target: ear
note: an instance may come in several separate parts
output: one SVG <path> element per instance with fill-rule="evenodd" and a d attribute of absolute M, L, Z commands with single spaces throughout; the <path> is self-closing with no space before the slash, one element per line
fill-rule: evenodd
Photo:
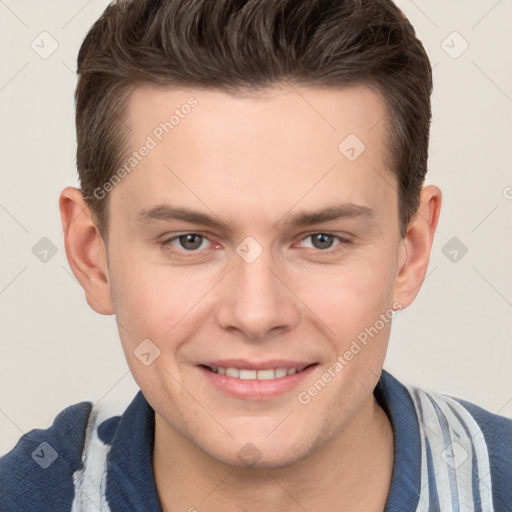
<path fill-rule="evenodd" d="M 87 302 L 92 309 L 98 313 L 106 315 L 114 314 L 108 277 L 107 252 L 104 242 L 96 226 L 95 217 L 78 189 L 69 186 L 61 192 L 59 203 L 62 224 L 64 232 L 64 239 L 66 255 L 72 271 L 84 289 Z"/>
<path fill-rule="evenodd" d="M 395 283 L 394 301 L 399 303 L 403 309 L 411 304 L 419 292 L 427 271 L 434 235 L 438 222 L 442 200 L 442 193 L 438 187 L 431 185 L 423 188 L 420 197 L 420 204 L 417 212 L 408 225 L 407 232 L 401 242 L 399 268 Z"/>

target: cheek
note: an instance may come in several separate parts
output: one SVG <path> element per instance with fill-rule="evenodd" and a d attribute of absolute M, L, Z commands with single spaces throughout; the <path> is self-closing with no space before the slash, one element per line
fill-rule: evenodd
<path fill-rule="evenodd" d="M 126 254 L 116 260 L 111 271 L 111 286 L 116 317 L 125 323 L 129 331 L 147 337 L 152 336 L 163 341 L 174 327 L 191 312 L 200 299 L 205 295 L 208 290 L 210 280 L 204 271 L 179 268 L 149 262 L 142 254 L 135 253 L 130 256 Z"/>
<path fill-rule="evenodd" d="M 345 339 L 357 336 L 358 332 L 372 324 L 390 309 L 392 303 L 394 279 L 393 262 L 365 261 L 361 260 L 355 264 L 328 272 L 320 270 L 315 274 L 315 278 L 304 282 L 299 296 L 304 297 L 304 302 L 330 330 L 333 335 Z"/>
<path fill-rule="evenodd" d="M 180 396 L 180 387 L 174 384 L 174 377 L 179 379 L 179 370 L 176 359 L 176 354 L 180 346 L 181 340 L 185 340 L 193 333 L 187 314 L 203 293 L 195 287 L 186 287 L 181 271 L 162 265 L 149 264 L 146 258 L 139 257 L 136 253 L 126 253 L 113 260 L 110 270 L 111 291 L 119 334 L 126 360 L 134 379 L 153 405 L 157 405 L 163 396 Z M 167 386 L 171 387 L 165 392 Z"/>
<path fill-rule="evenodd" d="M 308 305 L 317 313 L 322 325 L 329 328 L 322 327 L 331 346 L 329 358 L 325 365 L 323 373 L 305 384 L 299 397 L 299 403 L 306 406 L 311 416 L 324 417 L 322 429 L 325 436 L 331 437 L 355 414 L 371 394 L 379 378 L 385 358 L 394 313 L 392 309 L 393 285 L 392 264 L 379 264 L 371 263 L 351 266 L 350 271 L 337 273 L 324 278 L 325 283 L 329 283 L 329 287 L 311 287 L 303 293 L 308 294 L 311 301 Z"/>
<path fill-rule="evenodd" d="M 212 270 L 189 267 L 176 268 L 160 263 L 152 263 L 143 255 L 138 256 L 136 251 L 129 254 L 125 253 L 112 260 L 111 277 L 111 291 L 119 334 L 126 360 L 135 379 L 141 388 L 147 391 L 162 389 L 162 382 L 173 381 L 172 376 L 182 379 L 183 366 L 180 362 L 182 357 L 182 348 L 190 340 L 199 336 L 199 331 L 210 321 L 208 301 L 210 297 L 209 292 L 218 280 L 218 276 L 212 274 Z M 147 367 L 138 356 L 148 351 L 146 345 L 159 356 Z M 178 388 L 172 392 L 179 395 Z"/>

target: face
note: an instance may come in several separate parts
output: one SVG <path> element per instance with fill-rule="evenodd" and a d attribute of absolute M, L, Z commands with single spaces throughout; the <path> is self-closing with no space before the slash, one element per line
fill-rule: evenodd
<path fill-rule="evenodd" d="M 385 106 L 377 94 L 366 86 L 342 89 L 308 88 L 275 88 L 259 96 L 236 96 L 214 91 L 158 89 L 148 85 L 136 89 L 130 98 L 126 122 L 131 127 L 130 152 L 138 151 L 128 173 L 111 190 L 107 279 L 126 357 L 135 379 L 155 411 L 159 428 L 185 440 L 211 458 L 237 466 L 248 453 L 268 467 L 290 464 L 323 448 L 367 410 L 384 361 L 393 310 L 400 308 L 395 285 L 402 261 L 396 180 L 386 163 Z"/>

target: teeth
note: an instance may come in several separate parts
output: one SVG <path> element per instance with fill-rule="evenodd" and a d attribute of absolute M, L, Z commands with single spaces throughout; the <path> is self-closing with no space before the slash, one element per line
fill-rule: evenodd
<path fill-rule="evenodd" d="M 267 369 L 269 370 L 258 370 L 256 378 L 259 380 L 267 380 L 274 379 L 276 376 L 276 371 L 272 369 Z"/>
<path fill-rule="evenodd" d="M 211 367 L 211 371 L 218 374 L 225 375 L 229 377 L 238 378 L 242 380 L 269 380 L 277 378 L 280 378 L 297 373 L 303 370 L 306 366 L 300 366 L 302 367 L 288 369 L 284 368 L 257 370 L 238 369 L 231 367 L 226 368 L 222 367 Z"/>
<path fill-rule="evenodd" d="M 227 376 L 232 377 L 239 378 L 239 370 L 235 368 L 226 368 L 225 373 Z"/>
<path fill-rule="evenodd" d="M 243 380 L 256 379 L 257 375 L 257 371 L 255 370 L 249 370 L 241 369 L 243 370 L 239 370 L 239 378 Z"/>

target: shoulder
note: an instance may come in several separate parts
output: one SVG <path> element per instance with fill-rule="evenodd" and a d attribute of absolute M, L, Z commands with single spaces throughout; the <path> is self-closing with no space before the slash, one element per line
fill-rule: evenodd
<path fill-rule="evenodd" d="M 472 403 L 459 399 L 454 399 L 469 413 L 474 420 L 482 434 L 482 443 L 485 443 L 489 459 L 489 467 L 492 479 L 492 485 L 495 510 L 512 510 L 512 418 L 508 418 L 497 414 L 494 414 Z"/>
<path fill-rule="evenodd" d="M 510 473 L 512 469 L 512 419 L 489 411 L 477 405 L 459 398 L 445 394 L 429 391 L 416 387 L 408 387 L 416 407 L 423 421 L 431 423 L 435 420 L 439 421 L 440 426 L 450 430 L 455 433 L 455 439 L 464 432 L 469 432 L 474 442 L 485 445 L 489 456 L 499 462 L 508 460 L 509 465 L 503 465 L 503 470 Z"/>
<path fill-rule="evenodd" d="M 501 415 L 492 413 L 482 408 L 477 405 L 455 397 L 446 397 L 456 401 L 467 410 L 478 424 L 485 436 L 487 440 L 494 444 L 499 444 L 502 449 L 512 450 L 512 419 Z M 510 450 L 508 453 L 511 454 Z"/>
<path fill-rule="evenodd" d="M 22 436 L 14 448 L 0 459 L 0 512 L 23 512 L 93 512 L 110 510 L 110 503 L 115 503 L 117 508 L 121 505 L 131 511 L 133 503 L 137 503 L 137 510 L 158 510 L 158 499 L 154 483 L 151 462 L 154 425 L 154 413 L 140 390 L 129 405 L 118 401 L 82 402 L 68 407 L 58 414 L 50 428 L 33 430 Z M 133 494 L 135 487 L 134 482 L 139 482 L 137 493 Z M 153 506 L 145 508 L 149 502 Z"/>
<path fill-rule="evenodd" d="M 82 402 L 70 406 L 61 411 L 48 429 L 35 429 L 23 435 L 12 450 L 0 458 L 0 508 L 2 512 L 19 511 L 45 511 L 50 509 L 54 512 L 71 510 L 74 494 L 73 475 L 82 467 L 82 456 L 87 428 L 93 407 L 91 402 Z"/>
<path fill-rule="evenodd" d="M 487 499 L 498 510 L 508 510 L 512 503 L 512 419 L 493 413 L 467 401 L 444 394 L 428 391 L 415 387 L 407 387 L 410 393 L 417 411 L 420 430 L 429 461 L 437 474 L 436 480 L 439 485 L 439 475 L 445 474 L 446 478 L 458 483 L 467 480 L 467 487 L 473 489 L 473 496 L 478 496 L 478 501 L 482 503 Z M 463 495 L 463 490 L 458 490 Z"/>

